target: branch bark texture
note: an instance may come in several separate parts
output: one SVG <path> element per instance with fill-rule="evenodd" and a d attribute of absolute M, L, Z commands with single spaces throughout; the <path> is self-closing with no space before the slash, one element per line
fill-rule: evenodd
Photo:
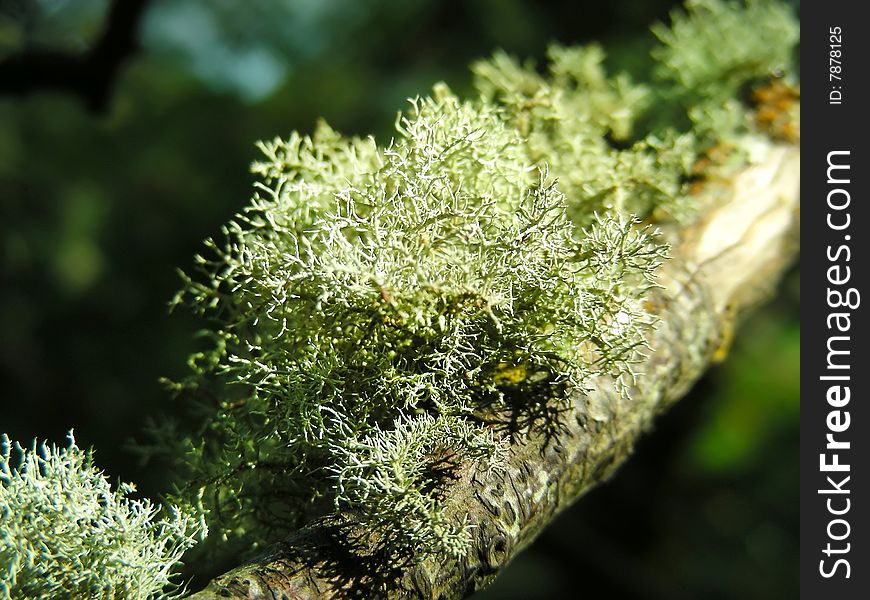
<path fill-rule="evenodd" d="M 343 514 L 315 522 L 258 559 L 215 579 L 202 591 L 191 596 L 197 600 L 232 598 L 305 600 L 319 598 L 462 598 L 489 583 L 513 556 L 530 544 L 555 516 L 593 486 L 609 477 L 631 452 L 637 438 L 651 426 L 655 416 L 681 397 L 710 365 L 724 357 L 737 319 L 771 294 L 779 278 L 797 252 L 799 236 L 799 147 L 771 144 L 760 159 L 726 184 L 708 183 L 709 206 L 692 227 L 664 231 L 671 244 L 671 259 L 661 268 L 658 287 L 650 298 L 649 307 L 662 320 L 649 339 L 651 349 L 628 396 L 619 395 L 612 380 L 600 376 L 591 394 L 576 394 L 568 411 L 560 415 L 558 432 L 530 423 L 526 431 L 513 437 L 508 469 L 482 472 L 462 464 L 444 493 L 453 516 L 473 524 L 474 549 L 463 558 L 428 557 L 403 563 L 377 554 L 375 534 L 355 525 L 354 514 Z"/>

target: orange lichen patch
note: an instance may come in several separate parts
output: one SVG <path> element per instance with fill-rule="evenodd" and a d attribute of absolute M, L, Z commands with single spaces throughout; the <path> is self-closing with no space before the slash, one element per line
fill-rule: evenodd
<path fill-rule="evenodd" d="M 754 120 L 757 126 L 773 138 L 789 142 L 800 142 L 800 86 L 792 86 L 781 79 L 774 79 L 765 85 L 754 90 L 751 97 L 752 103 L 755 108 Z"/>
<path fill-rule="evenodd" d="M 691 182 L 688 190 L 691 195 L 698 195 L 708 185 L 712 183 L 728 184 L 728 180 L 718 173 L 721 167 L 725 165 L 735 150 L 733 144 L 723 143 L 718 143 L 706 149 L 692 166 L 690 173 Z"/>

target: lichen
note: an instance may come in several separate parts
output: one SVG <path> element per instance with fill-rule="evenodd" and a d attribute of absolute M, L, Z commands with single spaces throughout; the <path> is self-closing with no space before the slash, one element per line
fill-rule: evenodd
<path fill-rule="evenodd" d="M 222 242 L 210 241 L 177 299 L 211 320 L 212 348 L 192 356 L 193 375 L 172 387 L 193 396 L 202 416 L 200 429 L 183 440 L 186 493 L 200 493 L 214 530 L 250 545 L 271 541 L 320 514 L 350 510 L 388 553 L 462 555 L 471 543 L 467 523 L 446 518 L 451 500 L 440 493 L 455 469 L 500 468 L 504 449 L 522 432 L 494 428 L 488 416 L 529 412 L 527 421 L 556 419 L 570 394 L 582 395 L 594 377 L 609 376 L 619 391 L 630 384 L 654 319 L 643 302 L 667 250 L 648 221 L 690 221 L 698 208 L 692 191 L 709 175 L 701 165 L 715 163 L 715 149 L 738 147 L 743 136 L 761 134 L 742 99 L 744 87 L 786 69 L 795 25 L 785 8 L 762 1 L 739 5 L 709 0 L 689 3 L 687 16 L 675 13 L 673 30 L 655 29 L 660 39 L 658 79 L 638 85 L 627 74 L 607 75 L 601 48 L 551 47 L 546 76 L 501 52 L 473 67 L 478 97 L 462 101 L 441 83 L 397 117 L 395 139 L 383 147 L 370 138 L 347 138 L 321 122 L 311 137 L 297 134 L 259 144 L 265 157 L 251 168 L 260 178 L 251 204 L 224 228 Z M 750 61 L 738 40 L 716 48 L 726 55 L 711 57 L 711 42 L 736 28 L 744 38 L 767 34 L 766 51 Z"/>
<path fill-rule="evenodd" d="M 0 598 L 13 599 L 91 598 L 119 598 L 142 599 L 177 597 L 180 590 L 172 573 L 183 553 L 205 534 L 205 524 L 194 514 L 170 505 L 161 508 L 147 500 L 134 499 L 135 486 L 123 482 L 113 489 L 105 475 L 93 463 L 92 454 L 79 449 L 71 431 L 68 446 L 64 448 L 34 443 L 28 448 L 12 442 L 4 433 L 0 445 Z"/>
<path fill-rule="evenodd" d="M 721 101 L 738 96 L 745 83 L 774 76 L 781 77 L 793 76 L 793 52 L 799 37 L 799 26 L 789 5 L 773 0 L 726 1 L 722 0 L 687 0 L 685 9 L 672 12 L 670 26 L 659 24 L 653 26 L 653 31 L 661 43 L 652 53 L 658 61 L 657 76 L 673 83 L 673 90 L 683 96 L 703 101 Z"/>
<path fill-rule="evenodd" d="M 789 6 L 776 0 L 687 0 L 685 9 L 672 12 L 670 25 L 656 24 L 652 28 L 660 43 L 652 52 L 658 63 L 654 74 L 665 85 L 662 92 L 686 108 L 695 135 L 709 144 L 725 142 L 740 146 L 740 139 L 758 131 L 753 125 L 749 108 L 742 100 L 748 95 L 749 87 L 778 78 L 793 83 L 797 80 L 793 54 L 800 35 L 799 24 Z"/>
<path fill-rule="evenodd" d="M 333 161 L 331 175 L 311 183 L 297 176 L 332 152 L 346 158 L 359 141 L 300 150 L 296 140 L 271 146 L 272 164 L 254 166 L 268 177 L 252 207 L 227 228 L 229 239 L 207 266 L 205 283 L 189 283 L 188 298 L 201 313 L 221 315 L 220 346 L 198 364 L 221 380 L 245 385 L 243 402 L 225 402 L 208 425 L 212 437 L 192 455 L 194 473 L 213 489 L 211 507 L 222 515 L 225 532 L 245 533 L 257 524 L 276 522 L 263 497 L 333 497 L 336 505 L 353 505 L 382 523 L 387 515 L 373 490 L 387 489 L 415 502 L 412 514 L 393 509 L 393 529 L 408 532 L 408 544 L 431 549 L 463 548 L 464 526 L 442 523 L 440 504 L 419 491 L 436 484 L 405 478 L 393 469 L 391 481 L 364 486 L 359 471 L 349 480 L 350 450 L 376 446 L 393 435 L 431 421 L 409 420 L 414 415 L 434 418 L 424 446 L 466 454 L 468 438 L 496 441 L 473 417 L 484 406 L 496 411 L 507 406 L 504 396 L 534 389 L 560 403 L 566 388 L 584 388 L 593 373 L 628 374 L 651 320 L 640 301 L 664 252 L 630 217 L 600 216 L 580 235 L 554 182 L 523 157 L 523 138 L 489 105 L 458 101 L 443 85 L 434 97 L 418 99 L 398 121 L 396 142 L 363 160 Z M 309 512 L 303 505 L 281 516 L 287 528 Z M 389 471 L 373 467 L 378 476 L 381 480 Z"/>
<path fill-rule="evenodd" d="M 693 135 L 665 128 L 633 141 L 638 120 L 650 106 L 652 92 L 649 86 L 634 84 L 626 73 L 608 78 L 603 67 L 604 52 L 597 46 L 567 48 L 556 45 L 549 48 L 549 77 L 540 76 L 532 63 L 523 65 L 501 52 L 474 65 L 475 85 L 485 102 L 501 106 L 503 118 L 524 137 L 523 151 L 531 164 L 546 165 L 567 197 L 570 217 L 580 227 L 587 225 L 598 211 L 647 217 L 655 208 L 676 218 L 687 217 L 691 211 L 684 203 L 683 185 L 698 152 Z M 629 146 L 621 150 L 614 142 Z"/>
<path fill-rule="evenodd" d="M 657 24 L 654 77 L 640 84 L 627 73 L 608 74 L 601 47 L 550 47 L 545 73 L 500 52 L 473 67 L 476 98 L 461 100 L 443 83 L 399 114 L 392 143 L 344 136 L 320 122 L 312 136 L 296 134 L 258 144 L 264 156 L 251 169 L 259 178 L 251 204 L 224 228 L 220 243 L 210 239 L 174 303 L 186 304 L 209 320 L 206 349 L 190 356 L 191 376 L 170 387 L 193 400 L 193 427 L 154 419 L 154 444 L 141 450 L 174 457 L 184 510 L 135 498 L 132 484 L 111 485 L 71 436 L 67 449 L 35 444 L 26 449 L 3 436 L 0 460 L 0 598 L 152 598 L 178 595 L 171 572 L 210 523 L 212 550 L 236 551 L 232 539 L 249 549 L 274 540 L 317 516 L 346 510 L 370 537 L 367 550 L 388 558 L 462 557 L 471 547 L 470 527 L 445 488 L 454 479 L 473 480 L 474 470 L 516 470 L 505 462 L 511 445 L 537 429 L 548 440 L 558 436 L 560 413 L 577 400 L 579 423 L 605 421 L 610 413 L 602 406 L 583 406 L 583 392 L 605 380 L 616 395 L 627 392 L 655 321 L 647 297 L 667 250 L 655 230 L 656 223 L 689 223 L 699 211 L 697 191 L 749 159 L 760 136 L 799 141 L 799 86 L 792 58 L 800 27 L 788 7 L 773 0 L 690 0 L 668 26 Z"/>

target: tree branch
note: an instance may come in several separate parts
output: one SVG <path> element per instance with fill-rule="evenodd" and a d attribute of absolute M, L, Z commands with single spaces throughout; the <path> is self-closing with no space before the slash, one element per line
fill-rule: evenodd
<path fill-rule="evenodd" d="M 113 85 L 123 63 L 138 50 L 137 31 L 149 0 L 115 0 L 108 9 L 103 31 L 90 49 L 83 53 L 77 54 L 48 50 L 32 49 L 11 56 L 0 62 L 0 94 L 24 95 L 40 90 L 57 90 L 66 91 L 81 97 L 89 109 L 95 112 L 103 112 L 107 107 Z"/>
<path fill-rule="evenodd" d="M 318 521 L 270 549 L 265 556 L 215 579 L 207 588 L 191 597 L 197 600 L 225 598 L 461 598 L 487 584 L 512 557 L 529 544 L 555 516 L 593 486 L 607 478 L 628 457 L 637 438 L 650 426 L 654 417 L 683 395 L 711 363 L 723 359 L 737 318 L 772 293 L 777 280 L 794 257 L 798 244 L 800 148 L 771 144 L 762 161 L 741 171 L 728 187 L 715 183 L 708 184 L 709 207 L 692 227 L 665 231 L 672 245 L 672 257 L 660 271 L 660 285 L 650 301 L 650 309 L 661 315 L 661 322 L 648 341 L 652 349 L 627 397 L 620 396 L 611 380 L 600 376 L 592 393 L 572 396 L 572 409 L 560 415 L 558 434 L 532 425 L 525 434 L 513 440 L 508 468 L 504 471 L 477 471 L 470 465 L 462 465 L 445 491 L 451 517 L 460 521 L 464 516 L 473 527 L 474 550 L 460 560 L 433 555 L 402 563 L 378 554 L 376 534 L 356 526 L 353 514 L 343 514 Z"/>

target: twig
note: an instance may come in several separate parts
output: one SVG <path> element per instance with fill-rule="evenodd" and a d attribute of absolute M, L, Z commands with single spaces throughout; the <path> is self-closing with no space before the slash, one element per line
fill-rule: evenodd
<path fill-rule="evenodd" d="M 29 49 L 10 56 L 0 63 L 0 94 L 25 95 L 42 90 L 64 91 L 79 96 L 91 111 L 98 113 L 107 109 L 113 87 L 123 63 L 138 51 L 138 27 L 149 0 L 116 0 L 110 5 L 102 32 L 90 49 L 82 53 L 72 53 L 39 49 Z"/>

